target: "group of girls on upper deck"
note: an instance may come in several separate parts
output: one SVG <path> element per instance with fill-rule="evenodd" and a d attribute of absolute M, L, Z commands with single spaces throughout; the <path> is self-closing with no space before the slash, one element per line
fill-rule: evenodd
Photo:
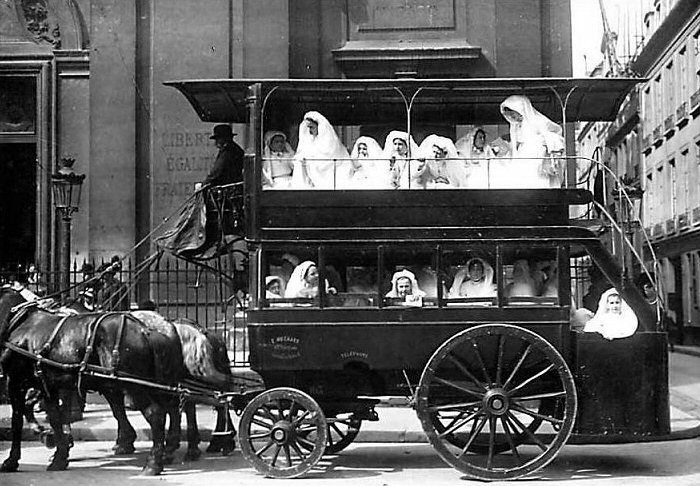
<path fill-rule="evenodd" d="M 283 132 L 273 131 L 265 133 L 262 176 L 264 188 L 285 189 L 434 189 L 537 188 L 559 188 L 562 181 L 561 162 L 557 157 L 563 153 L 564 145 L 561 127 L 536 110 L 526 96 L 512 95 L 500 104 L 501 113 L 510 126 L 510 141 L 500 137 L 488 143 L 484 128 L 477 126 L 455 143 L 449 138 L 433 134 L 426 137 L 419 146 L 406 131 L 393 130 L 386 136 L 383 147 L 373 137 L 361 136 L 356 140 L 349 154 L 329 121 L 321 114 L 315 111 L 307 112 L 299 126 L 297 151 L 292 148 Z"/>

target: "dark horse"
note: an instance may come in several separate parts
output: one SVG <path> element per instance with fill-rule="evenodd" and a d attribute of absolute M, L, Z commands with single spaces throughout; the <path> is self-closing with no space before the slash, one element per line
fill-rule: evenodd
<path fill-rule="evenodd" d="M 9 456 L 0 467 L 1 472 L 12 472 L 18 469 L 21 452 L 21 441 L 26 390 L 31 386 L 43 391 L 47 418 L 55 436 L 56 450 L 47 469 L 51 471 L 67 469 L 68 464 L 69 440 L 62 427 L 67 421 L 70 398 L 78 389 L 96 391 L 104 395 L 110 404 L 122 402 L 124 392 L 133 397 L 134 404 L 143 414 L 151 428 L 153 444 L 142 474 L 156 475 L 162 472 L 166 414 L 177 410 L 178 398 L 166 390 L 149 385 L 153 383 L 174 385 L 188 374 L 184 367 L 180 342 L 145 326 L 127 313 L 90 314 L 65 316 L 46 311 L 32 305 L 13 313 L 13 307 L 24 302 L 23 298 L 13 290 L 3 289 L 0 294 L 0 344 L 6 347 L 0 356 L 0 364 L 8 380 L 8 390 L 12 408 L 12 444 Z M 99 372 L 101 377 L 82 374 L 82 370 Z"/>

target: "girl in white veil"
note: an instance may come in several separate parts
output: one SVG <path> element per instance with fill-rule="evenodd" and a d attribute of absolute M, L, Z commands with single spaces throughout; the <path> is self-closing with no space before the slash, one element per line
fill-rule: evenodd
<path fill-rule="evenodd" d="M 413 138 L 409 136 L 405 131 L 390 131 L 386 138 L 382 157 L 389 160 L 389 171 L 391 178 L 392 188 L 402 189 L 406 189 L 419 187 L 418 179 L 420 176 L 418 168 L 419 162 L 416 160 L 409 161 L 409 157 L 414 158 L 418 157 L 419 149 Z"/>
<path fill-rule="evenodd" d="M 264 136 L 264 148 L 262 174 L 264 188 L 284 189 L 289 188 L 292 179 L 293 167 L 293 160 L 295 153 L 288 141 L 286 135 L 280 131 L 268 131 Z"/>
<path fill-rule="evenodd" d="M 350 155 L 353 166 L 353 174 L 350 182 L 351 188 L 362 189 L 392 189 L 389 168 L 389 161 L 383 158 L 383 150 L 374 138 L 366 136 L 361 136 L 356 141 Z"/>
<path fill-rule="evenodd" d="M 400 271 L 395 272 L 392 277 L 392 288 L 386 295 L 386 297 L 393 298 L 403 298 L 407 295 L 410 295 L 418 297 L 425 297 L 426 294 L 419 287 L 415 275 L 410 271 L 405 269 Z M 410 283 L 410 288 L 408 291 L 399 289 L 399 282 L 403 280 L 408 280 Z"/>
<path fill-rule="evenodd" d="M 513 267 L 513 281 L 506 286 L 505 291 L 506 297 L 534 297 L 538 295 L 537 285 L 534 279 L 531 275 L 531 269 L 527 260 L 523 259 L 515 260 Z"/>
<path fill-rule="evenodd" d="M 561 127 L 536 110 L 527 97 L 519 95 L 513 95 L 504 100 L 500 106 L 501 113 L 510 124 L 511 152 L 513 159 L 510 164 L 503 164 L 504 171 L 496 182 L 502 187 L 525 188 L 557 188 L 561 186 L 561 173 L 560 164 L 551 156 L 560 154 L 565 150 Z"/>
<path fill-rule="evenodd" d="M 454 280 L 449 292 L 449 298 L 474 297 L 492 297 L 496 295 L 496 289 L 493 280 L 494 271 L 491 265 L 481 258 L 473 258 L 468 261 L 466 265 L 460 268 L 455 275 Z"/>
<path fill-rule="evenodd" d="M 621 297 L 619 293 L 614 287 L 607 290 L 601 295 L 596 313 L 585 325 L 584 332 L 596 332 L 601 334 L 605 338 L 610 340 L 628 337 L 634 334 L 638 326 L 638 320 L 635 313 Z"/>
<path fill-rule="evenodd" d="M 489 188 L 489 174 L 491 161 L 495 156 L 490 145 L 486 143 L 486 133 L 482 126 L 476 126 L 468 134 L 458 140 L 456 144 L 456 148 L 460 156 L 465 159 L 464 165 L 468 182 L 468 188 L 473 189 L 485 189 Z"/>
<path fill-rule="evenodd" d="M 318 290 L 319 276 L 318 269 L 315 262 L 307 260 L 295 267 L 285 289 L 285 298 L 314 298 L 318 296 Z M 336 289 L 330 286 L 326 279 L 326 293 L 336 294 Z"/>
<path fill-rule="evenodd" d="M 417 169 L 419 184 L 428 189 L 459 188 L 467 188 L 467 176 L 463 162 L 460 160 L 454 143 L 448 138 L 432 134 L 425 138 L 419 147 L 420 156 L 425 162 L 420 161 Z"/>
<path fill-rule="evenodd" d="M 303 120 L 299 126 L 299 138 L 296 155 L 294 161 L 294 171 L 292 179 L 292 188 L 297 189 L 311 188 L 320 189 L 332 189 L 346 186 L 350 175 L 349 154 L 337 135 L 333 127 L 325 117 L 316 111 L 310 111 L 305 114 Z"/>

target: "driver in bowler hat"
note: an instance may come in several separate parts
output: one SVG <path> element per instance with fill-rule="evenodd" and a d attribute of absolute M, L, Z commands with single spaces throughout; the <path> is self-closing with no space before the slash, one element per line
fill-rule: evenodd
<path fill-rule="evenodd" d="M 215 126 L 211 137 L 209 138 L 215 141 L 216 146 L 219 150 L 215 161 L 208 175 L 202 183 L 202 186 L 213 186 L 224 185 L 243 181 L 243 172 L 244 152 L 242 148 L 232 140 L 235 133 L 233 133 L 229 125 L 220 124 Z"/>

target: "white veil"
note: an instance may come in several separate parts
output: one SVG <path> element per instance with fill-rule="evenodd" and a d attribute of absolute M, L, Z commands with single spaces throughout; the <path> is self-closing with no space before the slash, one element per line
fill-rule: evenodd
<path fill-rule="evenodd" d="M 638 320 L 636 315 L 629 305 L 623 300 L 619 292 L 614 288 L 610 288 L 601 295 L 596 313 L 585 325 L 584 332 L 598 332 L 605 338 L 610 340 L 628 337 L 633 335 L 637 329 L 638 325 Z M 620 298 L 621 304 L 621 310 L 619 314 L 612 313 L 609 309 L 607 300 L 610 295 L 616 295 Z"/>
<path fill-rule="evenodd" d="M 427 168 L 430 173 L 430 179 L 427 183 L 428 188 L 448 187 L 453 188 L 467 188 L 467 175 L 463 161 L 458 159 L 460 158 L 454 143 L 448 138 L 432 134 L 424 139 L 419 148 L 420 157 L 426 159 Z M 439 159 L 435 159 L 433 151 L 434 145 L 446 153 L 446 160 Z M 439 178 L 446 178 L 447 183 L 440 183 Z"/>
<path fill-rule="evenodd" d="M 351 153 L 351 157 L 354 168 L 354 172 L 351 182 L 351 187 L 359 189 L 386 189 L 391 188 L 391 176 L 388 159 L 384 158 L 382 148 L 374 138 L 366 136 L 361 136 L 356 140 Z M 365 144 L 367 148 L 367 156 L 364 157 L 359 154 L 359 145 Z"/>
<path fill-rule="evenodd" d="M 390 162 L 393 188 L 407 189 L 411 187 L 418 186 L 418 182 L 414 179 L 418 170 L 418 161 L 413 160 L 409 164 L 408 157 L 415 158 L 419 155 L 419 148 L 412 136 L 409 136 L 407 132 L 395 130 L 387 134 L 383 151 L 383 158 L 390 159 L 394 158 L 393 165 Z M 409 151 L 407 156 L 401 156 L 395 152 L 393 141 L 396 139 L 402 139 L 406 144 Z"/>
<path fill-rule="evenodd" d="M 302 188 L 331 189 L 345 186 L 349 178 L 349 154 L 337 135 L 333 127 L 325 117 L 316 111 L 310 111 L 305 114 L 303 119 L 299 126 L 299 139 L 294 164 L 294 171 L 292 183 L 292 187 L 296 189 Z M 306 120 L 314 120 L 318 125 L 318 134 L 315 136 L 310 133 Z"/>

